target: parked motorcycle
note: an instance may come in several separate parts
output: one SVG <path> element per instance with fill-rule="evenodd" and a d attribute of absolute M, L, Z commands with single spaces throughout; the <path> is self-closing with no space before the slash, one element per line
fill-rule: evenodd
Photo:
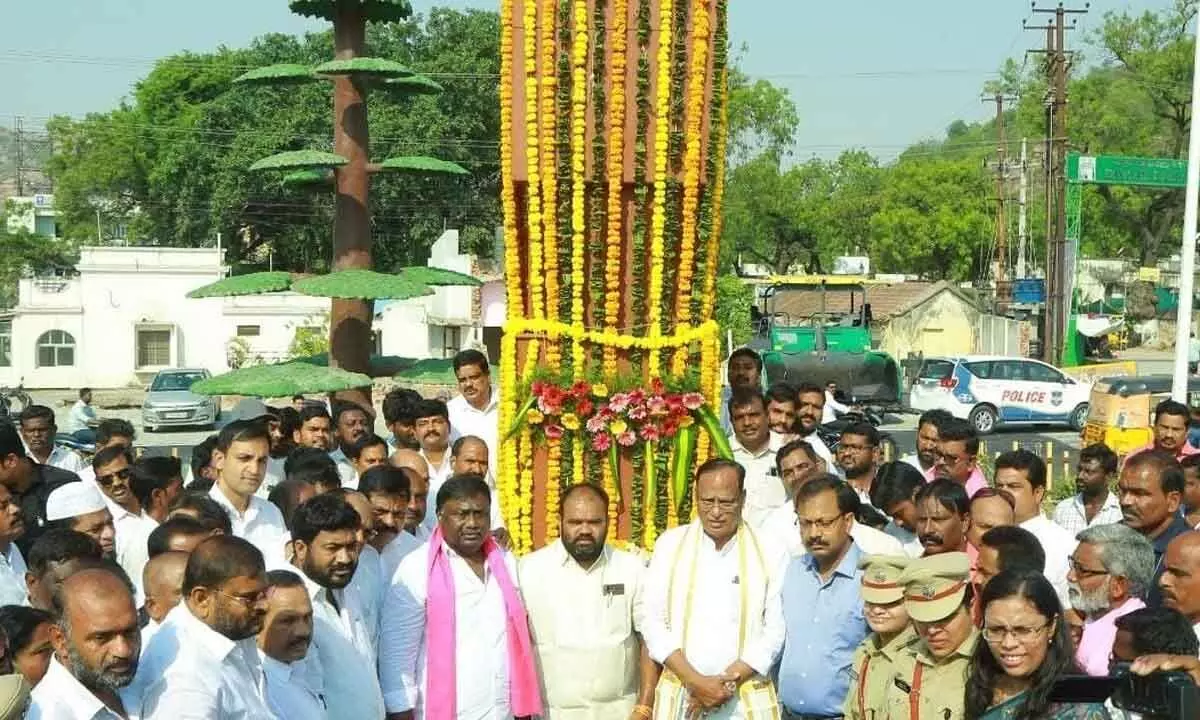
<path fill-rule="evenodd" d="M 81 456 L 85 462 L 90 463 L 91 459 L 94 455 L 96 450 L 94 443 L 84 443 L 77 440 L 72 434 L 64 433 L 57 433 L 55 437 L 55 445 L 72 451 Z"/>

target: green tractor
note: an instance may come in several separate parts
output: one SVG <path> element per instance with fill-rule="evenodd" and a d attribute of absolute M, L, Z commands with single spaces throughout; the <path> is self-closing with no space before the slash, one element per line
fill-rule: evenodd
<path fill-rule="evenodd" d="M 872 315 L 868 289 L 875 281 L 853 276 L 813 276 L 773 277 L 759 284 L 757 304 L 753 312 L 755 335 L 748 345 L 762 355 L 767 384 L 812 382 L 822 386 L 834 381 L 852 403 L 882 412 L 902 410 L 902 378 L 900 366 L 889 354 L 872 349 Z M 806 301 L 797 303 L 786 293 L 790 290 L 805 290 Z M 814 291 L 818 301 L 816 307 L 810 307 Z M 830 302 L 830 294 L 837 294 L 837 302 Z"/>

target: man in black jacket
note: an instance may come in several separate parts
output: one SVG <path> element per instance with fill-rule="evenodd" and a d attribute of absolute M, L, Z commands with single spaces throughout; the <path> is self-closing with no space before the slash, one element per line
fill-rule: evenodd
<path fill-rule="evenodd" d="M 8 420 L 0 420 L 0 483 L 7 487 L 16 503 L 21 507 L 27 532 L 15 542 L 23 553 L 27 553 L 45 522 L 46 499 L 55 488 L 70 482 L 80 482 L 76 474 L 52 466 L 39 464 L 27 455 L 16 427 Z"/>

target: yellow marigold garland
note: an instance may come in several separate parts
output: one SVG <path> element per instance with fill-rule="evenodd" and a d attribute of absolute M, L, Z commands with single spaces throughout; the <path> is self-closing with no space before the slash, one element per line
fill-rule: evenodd
<path fill-rule="evenodd" d="M 531 428 L 527 423 L 521 431 L 521 453 L 522 459 L 519 485 L 517 489 L 518 513 L 518 519 L 515 532 L 510 528 L 516 553 L 522 555 L 532 550 L 533 453 L 533 442 Z"/>
<path fill-rule="evenodd" d="M 614 0 L 612 37 L 611 96 L 609 100 L 609 117 L 607 163 L 607 179 L 608 183 L 605 282 L 604 315 L 606 332 L 613 333 L 617 332 L 621 304 L 623 217 L 622 193 L 624 178 L 625 79 L 627 63 L 627 0 Z M 606 378 L 615 377 L 618 371 L 616 347 L 606 346 L 603 353 L 603 371 Z"/>
<path fill-rule="evenodd" d="M 519 499 L 517 495 L 516 478 L 519 459 L 519 450 L 516 437 L 509 436 L 506 432 L 506 437 L 501 441 L 500 456 L 500 465 L 497 476 L 497 490 L 501 499 L 501 509 L 505 527 L 512 531 L 516 526 L 519 507 Z M 511 427 L 515 419 L 517 407 L 516 356 L 517 333 L 506 333 L 502 338 L 500 376 L 501 416 L 500 427 Z"/>
<path fill-rule="evenodd" d="M 701 162 L 701 138 L 710 33 L 707 1 L 692 3 L 692 52 L 686 92 L 685 123 L 684 184 L 682 206 L 682 219 L 674 321 L 682 326 L 691 321 L 691 290 L 695 259 L 700 182 L 703 169 Z M 678 376 L 685 372 L 690 348 L 680 347 L 675 350 L 672 362 L 672 373 Z"/>
<path fill-rule="evenodd" d="M 608 525 L 610 529 L 610 534 L 615 536 L 618 526 L 618 509 L 617 504 L 618 493 L 616 484 L 617 480 L 614 476 L 609 462 L 605 461 L 600 461 L 601 469 L 602 485 L 609 499 L 608 512 Z"/>
<path fill-rule="evenodd" d="M 656 100 L 654 118 L 654 143 L 653 206 L 650 239 L 650 261 L 647 303 L 649 332 L 651 339 L 660 336 L 662 332 L 662 298 L 664 267 L 664 251 L 666 215 L 665 208 L 667 185 L 671 77 L 672 73 L 673 0 L 661 0 L 659 10 L 659 32 L 657 54 Z M 657 348 L 651 348 L 648 363 L 648 373 L 651 378 L 661 376 L 660 353 Z"/>
<path fill-rule="evenodd" d="M 528 266 L 526 277 L 529 287 L 529 305 L 527 315 L 536 318 L 544 317 L 543 295 L 544 281 L 542 266 L 542 212 L 540 188 L 540 164 L 539 90 L 537 46 L 537 3 L 533 0 L 525 0 L 524 26 L 525 96 L 527 150 L 526 154 L 529 198 L 527 213 L 528 247 Z"/>
<path fill-rule="evenodd" d="M 579 328 L 559 322 L 542 319 L 514 318 L 507 321 L 504 327 L 504 333 L 531 333 L 552 338 L 569 337 L 577 341 L 585 341 L 602 347 L 611 346 L 623 349 L 663 350 L 670 349 L 700 341 L 706 337 L 715 337 L 719 332 L 719 325 L 714 321 L 708 321 L 698 326 L 690 326 L 679 331 L 672 335 L 653 337 L 643 337 L 617 334 Z M 534 339 L 530 346 L 536 348 Z"/>
<path fill-rule="evenodd" d="M 513 59 L 513 29 L 514 17 L 512 0 L 500 0 L 500 41 L 501 81 L 499 85 L 499 94 L 501 106 L 501 195 L 503 218 L 506 277 L 506 296 L 509 315 L 514 316 L 522 314 L 523 302 L 512 158 L 513 95 L 511 82 Z M 513 438 L 502 441 L 499 450 L 500 462 L 497 471 L 497 486 L 505 528 L 514 528 L 518 501 L 515 494 L 514 472 L 517 465 L 517 448 Z M 501 345 L 502 360 L 500 370 L 501 426 L 508 427 L 514 421 L 517 408 L 516 361 L 516 335 L 504 335 Z"/>
<path fill-rule="evenodd" d="M 556 99 L 558 76 L 556 67 L 557 49 L 556 37 L 557 0 L 542 0 L 542 19 L 539 29 L 541 56 L 539 91 L 540 119 L 539 149 L 541 160 L 543 239 L 543 261 L 545 282 L 546 318 L 559 319 L 559 287 L 557 221 L 557 145 L 555 135 L 556 121 Z M 557 368 L 561 358 L 560 343 L 552 342 L 546 347 L 547 365 Z"/>
<path fill-rule="evenodd" d="M 585 157 L 587 90 L 587 78 L 586 74 L 590 34 L 587 0 L 575 0 L 572 12 L 573 32 L 572 36 L 571 139 L 572 199 L 572 255 L 571 322 L 576 327 L 582 328 L 584 324 L 583 296 L 584 282 L 583 272 L 586 223 L 585 206 Z M 583 377 L 585 354 L 581 343 L 576 342 L 572 344 L 573 353 L 572 358 L 575 378 Z"/>

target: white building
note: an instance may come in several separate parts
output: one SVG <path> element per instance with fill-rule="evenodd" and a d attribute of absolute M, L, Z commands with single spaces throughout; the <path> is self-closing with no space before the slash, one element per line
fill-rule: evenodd
<path fill-rule="evenodd" d="M 216 374 L 228 369 L 228 348 L 234 337 L 244 338 L 252 357 L 272 362 L 283 357 L 298 328 L 321 325 L 330 303 L 327 299 L 290 294 L 190 300 L 185 293 L 223 277 L 227 271 L 216 248 L 193 249 L 150 247 L 82 247 L 75 275 L 26 277 L 20 281 L 18 304 L 0 322 L 0 385 L 23 381 L 26 388 L 111 388 L 145 384 L 157 370 L 167 367 L 203 367 Z"/>
<path fill-rule="evenodd" d="M 26 197 L 9 197 L 4 207 L 0 207 L 0 215 L 6 215 L 6 224 L 9 232 L 17 232 L 21 230 L 51 238 L 58 237 L 57 222 L 57 213 L 54 209 L 54 196 L 50 194 L 38 194 Z"/>
<path fill-rule="evenodd" d="M 500 332 L 505 318 L 505 291 L 503 277 L 494 271 L 490 265 L 474 256 L 460 252 L 458 230 L 448 230 L 432 245 L 428 266 L 464 273 L 484 280 L 483 287 L 438 287 L 433 295 L 401 301 L 381 301 L 376 304 L 375 329 L 379 338 L 377 350 L 380 354 L 422 359 L 427 358 L 450 358 L 460 350 L 469 347 L 486 348 L 485 354 L 494 360 L 498 357 Z"/>

